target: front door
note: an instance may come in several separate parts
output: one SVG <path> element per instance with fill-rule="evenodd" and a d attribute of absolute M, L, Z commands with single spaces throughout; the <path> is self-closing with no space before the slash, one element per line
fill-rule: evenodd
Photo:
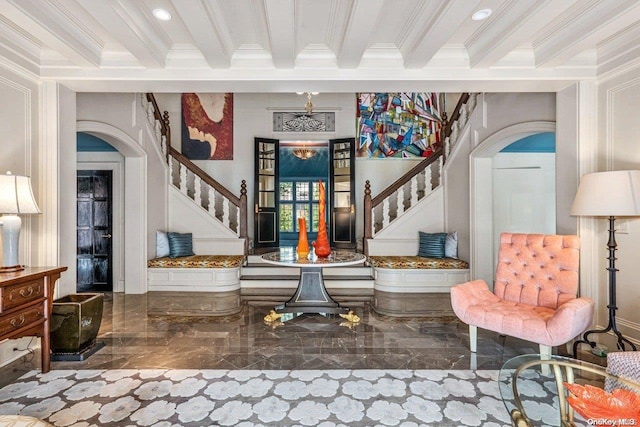
<path fill-rule="evenodd" d="M 332 247 L 352 249 L 356 248 L 355 231 L 355 221 L 356 217 L 355 208 L 355 138 L 350 138 L 330 140 L 330 195 L 329 199 L 331 204 L 330 213 L 330 241 Z"/>
<path fill-rule="evenodd" d="M 113 291 L 112 282 L 112 171 L 84 170 L 86 171 L 77 171 L 77 292 L 93 291 L 108 292 Z"/>
<path fill-rule="evenodd" d="M 273 139 L 255 138 L 255 170 L 254 201 L 255 235 L 254 248 L 279 247 L 279 222 L 278 213 L 279 187 L 278 183 L 279 169 L 279 141 Z"/>

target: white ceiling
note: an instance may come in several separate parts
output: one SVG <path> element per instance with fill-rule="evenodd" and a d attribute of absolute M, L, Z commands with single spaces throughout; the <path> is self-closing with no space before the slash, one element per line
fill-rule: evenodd
<path fill-rule="evenodd" d="M 34 77 L 59 80 L 78 91 L 218 91 L 255 92 L 400 90 L 459 91 L 557 90 L 574 81 L 596 79 L 640 57 L 640 1 L 636 0 L 0 0 L 0 65 L 22 68 Z M 173 20 L 164 23 L 153 18 L 152 9 L 162 7 L 173 15 Z M 471 21 L 472 12 L 489 7 L 494 13 L 485 21 Z"/>

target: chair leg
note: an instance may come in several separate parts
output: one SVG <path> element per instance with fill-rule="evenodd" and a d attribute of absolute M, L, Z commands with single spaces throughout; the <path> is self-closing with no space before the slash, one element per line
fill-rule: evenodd
<path fill-rule="evenodd" d="M 540 344 L 539 347 L 540 351 L 540 355 L 541 355 L 543 359 L 550 359 L 551 357 L 552 351 L 552 347 Z"/>
<path fill-rule="evenodd" d="M 540 344 L 539 346 L 540 352 L 541 360 L 549 360 L 551 359 L 552 351 L 552 347 Z M 541 367 L 541 371 L 542 375 L 546 376 L 550 376 L 550 366 L 547 364 L 543 364 Z"/>
<path fill-rule="evenodd" d="M 469 325 L 470 350 L 471 352 L 476 353 L 477 347 L 477 326 L 471 325 Z"/>

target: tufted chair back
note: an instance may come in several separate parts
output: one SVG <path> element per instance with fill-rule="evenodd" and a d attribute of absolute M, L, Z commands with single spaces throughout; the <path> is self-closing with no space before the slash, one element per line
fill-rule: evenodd
<path fill-rule="evenodd" d="M 579 276 L 579 238 L 575 236 L 506 233 L 502 233 L 500 244 L 494 289 L 495 295 L 504 300 L 555 309 L 566 302 L 576 298 L 578 290 Z"/>

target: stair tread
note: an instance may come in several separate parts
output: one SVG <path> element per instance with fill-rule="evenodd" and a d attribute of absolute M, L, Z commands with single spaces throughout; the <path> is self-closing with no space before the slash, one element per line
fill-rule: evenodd
<path fill-rule="evenodd" d="M 242 275 L 239 280 L 299 280 L 299 275 Z M 373 276 L 369 275 L 342 276 L 330 275 L 323 275 L 323 279 L 325 280 L 373 280 Z"/>
<path fill-rule="evenodd" d="M 264 262 L 248 262 L 243 265 L 244 268 L 249 268 L 253 267 L 260 268 L 284 268 L 279 265 L 271 264 Z M 347 265 L 343 266 L 327 267 L 328 268 L 347 268 L 351 269 L 366 268 L 370 268 L 370 265 Z M 292 264 L 291 268 L 300 268 Z"/>

